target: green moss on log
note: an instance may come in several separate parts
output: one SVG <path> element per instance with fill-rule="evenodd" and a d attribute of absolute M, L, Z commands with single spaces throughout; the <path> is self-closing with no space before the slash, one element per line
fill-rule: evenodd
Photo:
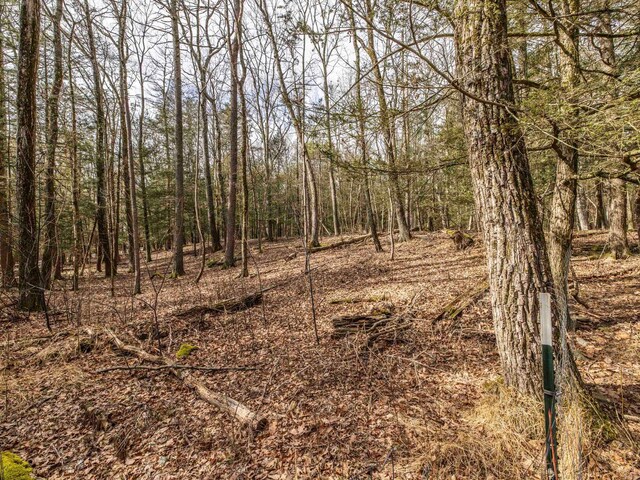
<path fill-rule="evenodd" d="M 32 480 L 35 478 L 31 475 L 32 469 L 28 462 L 27 462 L 17 455 L 8 451 L 4 451 L 1 456 L 2 460 L 2 468 L 0 471 L 0 480 Z"/>

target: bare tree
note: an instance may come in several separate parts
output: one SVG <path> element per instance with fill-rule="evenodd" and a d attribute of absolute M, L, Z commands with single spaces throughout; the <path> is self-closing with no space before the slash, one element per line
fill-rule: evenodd
<path fill-rule="evenodd" d="M 18 57 L 17 112 L 17 154 L 16 161 L 17 199 L 19 271 L 19 308 L 26 310 L 40 310 L 45 307 L 38 261 L 39 254 L 38 241 L 38 230 L 36 220 L 36 191 L 35 170 L 37 131 L 36 89 L 38 74 L 40 27 L 40 0 L 22 0 L 20 12 L 20 33 Z"/>

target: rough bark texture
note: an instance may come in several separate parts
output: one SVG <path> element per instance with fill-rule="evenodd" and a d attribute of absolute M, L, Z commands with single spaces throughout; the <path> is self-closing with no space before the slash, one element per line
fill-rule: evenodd
<path fill-rule="evenodd" d="M 37 133 L 36 93 L 39 53 L 40 21 L 40 0 L 22 0 L 20 12 L 20 33 L 18 57 L 17 100 L 17 147 L 16 170 L 17 189 L 16 193 L 19 234 L 18 244 L 19 262 L 19 308 L 26 310 L 41 310 L 44 306 L 40 272 L 38 264 L 38 233 L 36 219 L 36 192 L 35 169 Z"/>
<path fill-rule="evenodd" d="M 552 285 L 542 226 L 539 220 L 523 135 L 517 122 L 509 110 L 514 102 L 514 95 L 507 35 L 506 5 L 504 0 L 458 0 L 455 7 L 455 44 L 457 52 L 460 86 L 466 93 L 463 97 L 463 119 L 475 197 L 478 210 L 482 215 L 494 325 L 498 351 L 506 383 L 526 393 L 540 393 L 541 370 L 538 316 L 538 293 L 551 290 Z"/>
<path fill-rule="evenodd" d="M 171 0 L 171 17 L 173 50 L 174 72 L 175 106 L 175 210 L 174 237 L 174 275 L 179 276 L 184 275 L 184 261 L 183 256 L 184 234 L 184 164 L 183 131 L 182 92 L 182 79 L 180 49 L 180 41 L 178 27 L 178 4 L 177 0 Z"/>

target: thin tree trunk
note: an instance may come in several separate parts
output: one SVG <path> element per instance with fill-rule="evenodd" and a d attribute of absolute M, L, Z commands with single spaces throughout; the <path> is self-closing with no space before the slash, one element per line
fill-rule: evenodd
<path fill-rule="evenodd" d="M 10 191 L 8 177 L 8 164 L 9 157 L 8 150 L 9 144 L 7 136 L 7 114 L 6 107 L 7 101 L 6 92 L 3 35 L 0 35 L 0 274 L 2 274 L 2 287 L 8 287 L 14 283 L 14 263 L 12 249 L 12 238 L 11 223 L 9 205 Z M 4 21 L 4 7 L 0 7 L 0 26 Z"/>
<path fill-rule="evenodd" d="M 626 184 L 624 180 L 617 178 L 610 179 L 611 189 L 609 241 L 611 254 L 614 259 L 620 259 L 628 257 L 630 253 L 627 236 L 628 221 L 627 216 L 627 203 Z"/>
<path fill-rule="evenodd" d="M 58 252 L 58 243 L 56 219 L 55 194 L 56 152 L 59 131 L 58 124 L 60 95 L 62 88 L 63 79 L 61 18 L 63 13 L 63 0 L 57 0 L 55 13 L 52 21 L 54 33 L 54 80 L 46 103 L 47 116 L 46 180 L 45 185 L 46 192 L 45 213 L 45 244 L 42 261 L 42 279 L 44 288 L 49 288 L 51 284 L 51 276 L 57 262 Z"/>
<path fill-rule="evenodd" d="M 185 274 L 183 256 L 184 234 L 184 167 L 183 134 L 182 89 L 182 79 L 180 51 L 180 42 L 178 26 L 178 4 L 177 0 L 171 0 L 170 9 L 172 31 L 174 70 L 175 112 L 175 209 L 174 236 L 174 276 L 180 276 Z"/>
<path fill-rule="evenodd" d="M 360 79 L 362 75 L 361 70 L 360 49 L 357 36 L 354 14 L 352 9 L 351 0 L 349 0 L 349 17 L 352 30 L 352 39 L 355 57 L 355 67 L 356 81 L 355 88 L 357 116 L 358 130 L 358 143 L 360 151 L 361 164 L 363 171 L 363 182 L 368 225 L 376 252 L 382 252 L 382 248 L 377 231 L 376 221 L 373 210 L 369 181 L 369 169 L 367 157 L 366 133 L 365 116 Z"/>
<path fill-rule="evenodd" d="M 74 29 L 72 29 L 69 42 L 68 56 L 67 60 L 68 64 L 69 84 L 69 95 L 71 107 L 71 132 L 69 142 L 69 148 L 71 160 L 72 182 L 73 225 L 73 234 L 74 250 L 72 286 L 73 290 L 78 290 L 79 286 L 79 277 L 81 264 L 84 264 L 83 259 L 82 228 L 80 209 L 80 168 L 77 151 L 77 123 L 76 112 L 75 89 L 72 73 L 72 67 L 71 54 L 74 35 Z"/>
<path fill-rule="evenodd" d="M 367 36 L 368 42 L 366 50 L 371 60 L 379 107 L 380 121 L 384 142 L 385 154 L 389 170 L 389 179 L 394 207 L 396 211 L 396 220 L 398 225 L 399 233 L 398 240 L 401 242 L 408 241 L 411 237 L 410 231 L 407 223 L 406 216 L 399 185 L 399 181 L 396 166 L 395 150 L 393 143 L 394 136 L 392 124 L 389 115 L 384 87 L 384 81 L 375 47 L 373 27 L 367 22 Z M 366 13 L 368 18 L 368 22 L 373 22 L 374 18 L 374 11 L 370 0 L 366 0 Z"/>
<path fill-rule="evenodd" d="M 570 316 L 567 303 L 569 270 L 571 257 L 571 248 L 575 221 L 578 163 L 579 157 L 577 143 L 570 128 L 578 121 L 576 109 L 570 104 L 576 102 L 573 97 L 580 80 L 578 29 L 574 19 L 579 9 L 579 0 L 562 0 L 563 22 L 558 29 L 561 86 L 568 97 L 566 130 L 554 132 L 559 140 L 553 145 L 558 156 L 554 192 L 551 210 L 550 229 L 548 240 L 548 252 L 551 271 L 556 291 L 556 301 L 560 315 L 560 325 L 571 331 L 575 329 L 575 325 Z"/>
<path fill-rule="evenodd" d="M 247 173 L 248 161 L 249 135 L 249 123 L 246 97 L 244 87 L 246 76 L 246 66 L 244 60 L 244 50 L 240 41 L 240 60 L 242 68 L 242 72 L 239 83 L 239 88 L 240 104 L 242 123 L 241 164 L 242 198 L 242 227 L 241 250 L 241 276 L 245 278 L 249 276 L 248 263 L 249 252 L 248 248 L 249 209 L 249 194 Z"/>
<path fill-rule="evenodd" d="M 138 130 L 138 159 L 140 174 L 140 186 L 143 210 L 143 224 L 145 239 L 146 262 L 152 262 L 152 257 L 151 238 L 149 220 L 149 209 L 146 185 L 145 158 L 144 141 L 144 135 L 145 100 L 144 79 L 142 68 L 142 61 L 139 65 L 140 89 L 140 110 Z"/>
<path fill-rule="evenodd" d="M 206 191 L 207 208 L 208 214 L 209 232 L 211 237 L 212 249 L 214 252 L 222 249 L 219 232 L 216 223 L 214 197 L 213 184 L 210 164 L 211 160 L 209 141 L 209 128 L 206 93 L 206 72 L 201 69 L 201 86 L 202 92 L 200 98 L 200 102 L 202 129 L 204 160 L 204 168 Z"/>
<path fill-rule="evenodd" d="M 238 58 L 241 39 L 241 28 L 242 23 L 241 12 L 241 4 L 240 0 L 235 0 L 233 13 L 234 17 L 234 36 L 230 43 L 230 58 L 231 82 L 229 128 L 230 140 L 229 187 L 227 211 L 226 234 L 225 254 L 224 263 L 225 267 L 231 267 L 235 265 L 235 246 L 236 224 L 237 190 L 238 146 L 238 90 L 239 86 L 238 65 Z M 231 36 L 231 30 L 227 33 Z"/>
<path fill-rule="evenodd" d="M 112 255 L 107 222 L 107 190 L 105 174 L 105 123 L 104 98 L 100 74 L 100 67 L 98 62 L 93 29 L 93 21 L 87 0 L 84 2 L 89 54 L 92 67 L 94 96 L 96 108 L 96 126 L 95 157 L 97 186 L 96 191 L 96 207 L 98 238 L 104 263 L 104 273 L 107 278 L 111 277 L 112 271 Z"/>
<path fill-rule="evenodd" d="M 40 24 L 40 0 L 22 0 L 20 12 L 20 33 L 18 59 L 17 97 L 16 101 L 17 113 L 17 139 L 16 172 L 17 188 L 16 192 L 19 233 L 19 300 L 18 305 L 20 309 L 32 311 L 41 310 L 45 307 L 38 261 L 38 233 L 36 219 L 36 188 L 35 169 L 37 133 L 37 113 L 36 94 L 39 52 Z"/>

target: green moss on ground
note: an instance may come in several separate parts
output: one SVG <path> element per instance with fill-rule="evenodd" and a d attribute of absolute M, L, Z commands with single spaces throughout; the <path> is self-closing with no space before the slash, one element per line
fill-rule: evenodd
<path fill-rule="evenodd" d="M 183 359 L 186 358 L 191 355 L 192 352 L 198 349 L 199 349 L 199 347 L 187 343 L 183 343 L 180 347 L 176 353 L 176 357 L 179 359 Z"/>
<path fill-rule="evenodd" d="M 31 474 L 32 468 L 27 462 L 17 455 L 8 451 L 3 451 L 1 456 L 2 460 L 2 468 L 0 471 L 0 480 L 33 480 L 34 478 Z"/>

